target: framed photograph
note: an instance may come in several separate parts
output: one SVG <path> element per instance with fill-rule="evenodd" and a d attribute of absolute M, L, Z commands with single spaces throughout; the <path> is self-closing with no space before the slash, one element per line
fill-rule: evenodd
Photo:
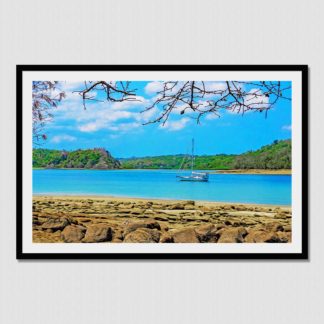
<path fill-rule="evenodd" d="M 17 70 L 17 259 L 308 259 L 308 67 L 304 65 L 66 65 L 18 65 Z"/>

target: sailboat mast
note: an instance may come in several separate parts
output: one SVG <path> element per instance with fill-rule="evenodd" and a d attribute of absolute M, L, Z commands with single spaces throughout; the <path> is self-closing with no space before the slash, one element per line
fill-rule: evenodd
<path fill-rule="evenodd" d="M 194 165 L 194 140 L 192 137 L 192 152 L 191 167 L 191 171 L 193 171 Z"/>

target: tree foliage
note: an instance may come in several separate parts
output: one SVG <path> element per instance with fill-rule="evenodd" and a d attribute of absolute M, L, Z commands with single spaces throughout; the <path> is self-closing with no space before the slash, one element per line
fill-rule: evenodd
<path fill-rule="evenodd" d="M 95 169 L 113 169 L 120 168 L 120 164 L 118 160 L 114 159 L 109 152 L 102 148 L 89 149 L 83 150 L 70 151 L 66 151 L 42 149 L 33 149 L 33 168 L 62 168 Z"/>
<path fill-rule="evenodd" d="M 291 140 L 283 140 L 281 141 L 276 141 L 272 144 L 263 147 L 258 150 L 249 152 L 239 155 L 227 155 L 223 154 L 217 155 L 211 155 L 195 156 L 195 169 L 201 170 L 242 169 L 291 169 Z M 188 156 L 182 155 L 168 155 L 166 156 L 147 157 L 139 158 L 122 159 L 120 160 L 122 168 L 133 169 L 179 169 L 181 165 L 185 169 L 190 169 L 191 165 L 191 161 Z"/>

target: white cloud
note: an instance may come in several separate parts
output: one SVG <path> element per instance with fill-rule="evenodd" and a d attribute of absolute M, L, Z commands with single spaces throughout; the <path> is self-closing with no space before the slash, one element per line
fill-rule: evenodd
<path fill-rule="evenodd" d="M 141 107 L 149 102 L 142 96 L 136 96 L 134 101 L 127 101 L 115 102 L 110 105 L 111 109 L 118 110 L 131 109 L 135 109 Z"/>
<path fill-rule="evenodd" d="M 103 122 L 99 120 L 97 121 L 96 121 L 85 124 L 78 126 L 78 129 L 82 132 L 95 132 L 101 129 L 105 126 Z"/>
<path fill-rule="evenodd" d="M 284 125 L 283 127 L 282 125 L 282 130 L 292 131 L 290 130 L 292 130 L 292 126 L 290 125 Z"/>
<path fill-rule="evenodd" d="M 213 120 L 218 119 L 221 117 L 211 112 L 210 113 L 206 113 L 206 115 L 205 119 L 208 120 Z"/>
<path fill-rule="evenodd" d="M 162 90 L 163 88 L 163 82 L 155 81 L 148 83 L 145 87 L 145 92 L 150 95 L 155 94 L 157 92 Z"/>
<path fill-rule="evenodd" d="M 137 128 L 141 126 L 141 123 L 135 122 L 132 122 L 128 123 L 121 123 L 113 125 L 108 126 L 107 128 L 110 130 L 120 132 L 124 132 Z"/>
<path fill-rule="evenodd" d="M 52 138 L 51 141 L 53 143 L 68 142 L 72 142 L 76 140 L 77 138 L 73 136 L 63 134 L 61 135 L 57 135 Z"/>
<path fill-rule="evenodd" d="M 208 91 L 219 91 L 217 92 L 225 91 L 227 88 L 227 86 L 225 82 L 204 82 L 205 86 L 205 89 Z"/>
<path fill-rule="evenodd" d="M 164 129 L 170 131 L 178 131 L 186 127 L 190 120 L 189 118 L 182 118 L 182 119 L 175 121 L 167 121 L 163 126 L 162 123 L 159 127 L 160 129 Z"/>

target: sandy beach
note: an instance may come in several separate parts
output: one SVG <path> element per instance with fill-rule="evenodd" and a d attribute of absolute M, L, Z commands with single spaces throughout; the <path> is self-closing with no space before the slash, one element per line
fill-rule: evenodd
<path fill-rule="evenodd" d="M 286 243 L 291 242 L 291 208 L 287 206 L 279 206 L 189 201 L 130 198 L 121 198 L 102 196 L 33 196 L 33 243 L 81 243 L 96 243 L 100 242 L 113 243 L 261 243 Z"/>
<path fill-rule="evenodd" d="M 246 169 L 235 169 L 233 170 L 219 170 L 216 172 L 209 172 L 212 173 L 231 174 L 249 174 L 254 175 L 258 174 L 267 175 L 291 175 L 291 169 Z"/>

